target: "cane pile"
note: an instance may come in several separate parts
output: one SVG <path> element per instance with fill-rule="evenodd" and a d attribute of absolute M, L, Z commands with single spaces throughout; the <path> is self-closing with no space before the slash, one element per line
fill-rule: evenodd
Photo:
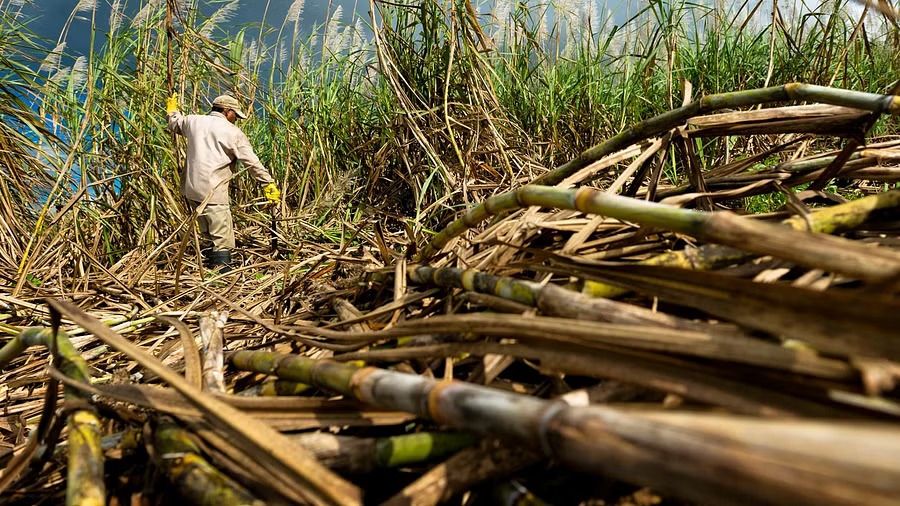
<path fill-rule="evenodd" d="M 9 337 L 0 353 L 2 396 L 0 484 L 5 503 L 140 504 L 384 503 L 655 504 L 662 500 L 706 503 L 893 504 L 900 495 L 899 375 L 900 243 L 900 138 L 865 138 L 878 115 L 900 115 L 900 97 L 797 84 L 709 96 L 637 125 L 518 189 L 477 186 L 478 201 L 429 238 L 358 223 L 356 240 L 331 247 L 284 238 L 283 259 L 262 261 L 266 245 L 251 242 L 243 265 L 227 275 L 205 272 L 175 243 L 168 262 L 149 263 L 138 251 L 81 279 L 23 285 L 0 293 L 0 327 Z M 713 164 L 702 154 L 705 138 L 763 139 L 752 154 Z M 663 169 L 673 159 L 689 181 L 677 186 Z M 41 272 L 70 269 L 44 260 Z M 777 202 L 766 212 L 750 212 L 761 202 Z M 778 107 L 787 100 L 816 103 Z"/>

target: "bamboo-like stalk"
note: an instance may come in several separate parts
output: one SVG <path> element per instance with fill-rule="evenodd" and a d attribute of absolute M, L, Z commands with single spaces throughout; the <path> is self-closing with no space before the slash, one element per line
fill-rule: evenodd
<path fill-rule="evenodd" d="M 103 469 L 104 456 L 101 444 L 100 421 L 95 412 L 89 409 L 76 409 L 68 416 L 68 454 L 66 506 L 103 506 L 106 502 Z M 35 327 L 24 329 L 0 350 L 0 369 L 6 366 L 29 347 L 41 345 L 55 351 L 60 359 L 58 368 L 66 376 L 76 381 L 90 384 L 90 375 L 85 361 L 71 343 L 67 334 L 60 330 L 54 340 L 52 329 Z M 90 403 L 90 396 L 76 389 L 66 386 L 64 390 L 64 400 L 74 403 Z"/>
<path fill-rule="evenodd" d="M 293 356 L 262 352 L 239 351 L 229 355 L 229 362 L 241 369 L 280 375 L 356 397 L 366 403 L 407 411 L 452 427 L 515 440 L 582 471 L 608 475 L 664 490 L 695 500 L 722 503 L 772 502 L 798 504 L 893 504 L 900 493 L 900 464 L 895 457 L 900 448 L 900 436 L 891 425 L 874 423 L 862 428 L 853 423 L 835 421 L 769 420 L 730 416 L 669 412 L 628 412 L 601 406 L 578 407 L 466 383 L 433 379 L 369 367 L 361 369 Z M 861 451 L 848 453 L 845 448 L 855 448 Z"/>
<path fill-rule="evenodd" d="M 512 337 L 518 340 L 576 346 L 585 353 L 607 352 L 612 347 L 676 353 L 774 368 L 829 378 L 842 379 L 852 378 L 855 373 L 845 362 L 788 349 L 745 336 L 721 334 L 637 325 L 629 325 L 541 316 L 524 318 L 510 314 L 469 314 L 442 315 L 424 319 L 407 320 L 388 329 L 363 333 L 338 331 L 313 327 L 306 328 L 302 332 L 333 339 L 371 342 L 394 338 L 437 333 L 474 333 L 487 336 Z M 879 335 L 869 347 L 878 350 L 887 349 L 889 353 L 896 353 L 892 346 L 883 344 L 883 338 Z M 856 338 L 854 342 L 870 343 L 864 338 Z"/>
<path fill-rule="evenodd" d="M 900 191 L 895 190 L 877 194 L 812 212 L 806 217 L 794 216 L 780 223 L 794 229 L 826 234 L 832 234 L 856 228 L 880 211 L 900 207 Z M 710 270 L 751 258 L 754 254 L 730 247 L 715 245 L 704 245 L 697 248 L 668 252 L 652 257 L 639 263 L 649 265 L 667 266 L 698 270 Z M 628 289 L 594 281 L 586 280 L 583 292 L 593 297 L 613 297 L 626 293 Z"/>
<path fill-rule="evenodd" d="M 753 106 L 771 102 L 788 101 L 812 101 L 895 115 L 900 114 L 900 96 L 884 95 L 799 83 L 789 83 L 780 86 L 709 95 L 686 105 L 633 125 L 622 132 L 606 141 L 583 152 L 577 157 L 551 171 L 540 176 L 531 183 L 538 185 L 556 185 L 579 170 L 604 157 L 642 140 L 662 133 L 685 123 L 689 118 L 722 109 Z"/>
<path fill-rule="evenodd" d="M 731 326 L 705 324 L 657 312 L 637 306 L 604 299 L 598 299 L 551 284 L 543 284 L 531 281 L 491 275 L 471 269 L 445 268 L 435 268 L 428 266 L 418 266 L 407 271 L 409 279 L 414 283 L 456 288 L 492 295 L 540 309 L 545 315 L 583 320 L 642 325 L 730 335 L 741 334 Z"/>
<path fill-rule="evenodd" d="M 183 497 L 191 503 L 200 506 L 263 506 L 264 502 L 256 498 L 242 486 L 210 464 L 202 455 L 201 451 L 192 440 L 188 432 L 170 420 L 163 419 L 153 430 L 153 450 L 152 454 L 158 465 Z"/>
<path fill-rule="evenodd" d="M 569 189 L 529 185 L 517 190 L 488 198 L 485 202 L 472 208 L 434 237 L 420 255 L 420 260 L 428 259 L 454 237 L 491 216 L 501 212 L 528 206 L 538 206 L 573 210 L 606 216 L 646 226 L 665 229 L 692 236 L 705 241 L 722 244 L 758 254 L 770 255 L 812 268 L 817 268 L 870 282 L 877 282 L 892 279 L 900 274 L 900 254 L 890 250 L 867 247 L 848 240 L 817 233 L 802 232 L 786 227 L 755 221 L 724 212 L 710 213 L 686 209 L 603 193 L 591 188 Z"/>
<path fill-rule="evenodd" d="M 300 395 L 312 388 L 308 385 L 291 381 L 277 379 L 273 381 L 267 381 L 240 392 L 238 395 L 252 397 L 260 396 L 265 397 L 290 396 Z"/>
<path fill-rule="evenodd" d="M 353 474 L 369 473 L 376 469 L 398 467 L 423 462 L 453 453 L 474 443 L 477 439 L 469 433 L 457 433 L 425 432 L 375 438 L 367 438 L 348 436 L 339 436 L 324 432 L 315 432 L 291 436 L 313 454 L 322 463 L 332 469 Z"/>

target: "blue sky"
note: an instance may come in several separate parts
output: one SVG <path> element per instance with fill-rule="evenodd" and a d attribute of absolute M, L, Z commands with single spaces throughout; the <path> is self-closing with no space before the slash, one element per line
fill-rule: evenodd
<path fill-rule="evenodd" d="M 21 18 L 39 35 L 55 42 L 69 15 L 78 3 L 78 0 L 33 0 L 30 5 L 26 5 L 23 9 Z M 228 26 L 234 28 L 247 23 L 257 23 L 261 21 L 266 4 L 266 0 L 242 0 L 239 7 Z M 308 33 L 314 24 L 323 24 L 326 20 L 328 2 L 320 0 L 306 0 L 303 11 L 301 33 Z M 67 41 L 68 50 L 76 54 L 82 54 L 86 52 L 89 42 L 88 34 L 89 20 L 75 20 Z M 278 28 L 284 19 L 293 0 L 270 0 L 268 13 L 266 19 L 268 24 Z M 349 13 L 356 5 L 359 13 L 368 19 L 368 0 L 332 0 L 332 10 L 342 5 L 345 21 L 349 20 Z M 109 17 L 111 0 L 97 0 L 97 25 L 105 29 Z M 125 13 L 129 18 L 134 16 L 146 0 L 125 0 Z M 204 12 L 211 13 L 228 2 L 202 0 L 200 4 L 205 4 Z"/>

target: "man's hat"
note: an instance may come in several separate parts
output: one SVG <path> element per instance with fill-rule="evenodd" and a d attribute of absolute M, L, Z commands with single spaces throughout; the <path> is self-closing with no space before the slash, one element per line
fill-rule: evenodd
<path fill-rule="evenodd" d="M 224 109 L 233 109 L 238 118 L 242 119 L 246 119 L 247 117 L 242 110 L 239 102 L 233 97 L 229 95 L 222 95 L 214 99 L 213 104 L 212 102 L 213 107 L 218 107 Z"/>

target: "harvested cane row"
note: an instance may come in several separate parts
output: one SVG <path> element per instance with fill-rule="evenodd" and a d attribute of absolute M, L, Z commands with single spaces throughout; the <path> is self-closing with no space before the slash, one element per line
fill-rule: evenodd
<path fill-rule="evenodd" d="M 28 284 L 21 292 L 0 294 L 0 326 L 10 337 L 0 352 L 3 388 L 1 489 L 4 503 L 286 504 L 410 504 L 519 502 L 525 504 L 652 504 L 663 500 L 701 503 L 894 504 L 900 495 L 898 365 L 900 191 L 888 187 L 900 178 L 900 139 L 864 139 L 875 114 L 900 114 L 900 98 L 797 84 L 709 97 L 635 126 L 528 185 L 492 196 L 457 216 L 429 240 L 410 243 L 408 234 L 362 231 L 356 244 L 296 247 L 281 260 L 246 264 L 224 276 L 195 269 L 184 242 L 166 254 L 176 263 L 150 265 L 138 254 L 72 283 Z M 760 153 L 702 168 L 697 152 L 698 138 L 755 134 L 769 143 Z M 824 103 L 702 115 L 708 112 L 784 100 L 812 100 Z M 786 204 L 759 215 L 743 209 L 759 195 L 781 195 Z M 688 174 L 687 184 L 673 184 L 661 167 L 673 154 Z"/>

